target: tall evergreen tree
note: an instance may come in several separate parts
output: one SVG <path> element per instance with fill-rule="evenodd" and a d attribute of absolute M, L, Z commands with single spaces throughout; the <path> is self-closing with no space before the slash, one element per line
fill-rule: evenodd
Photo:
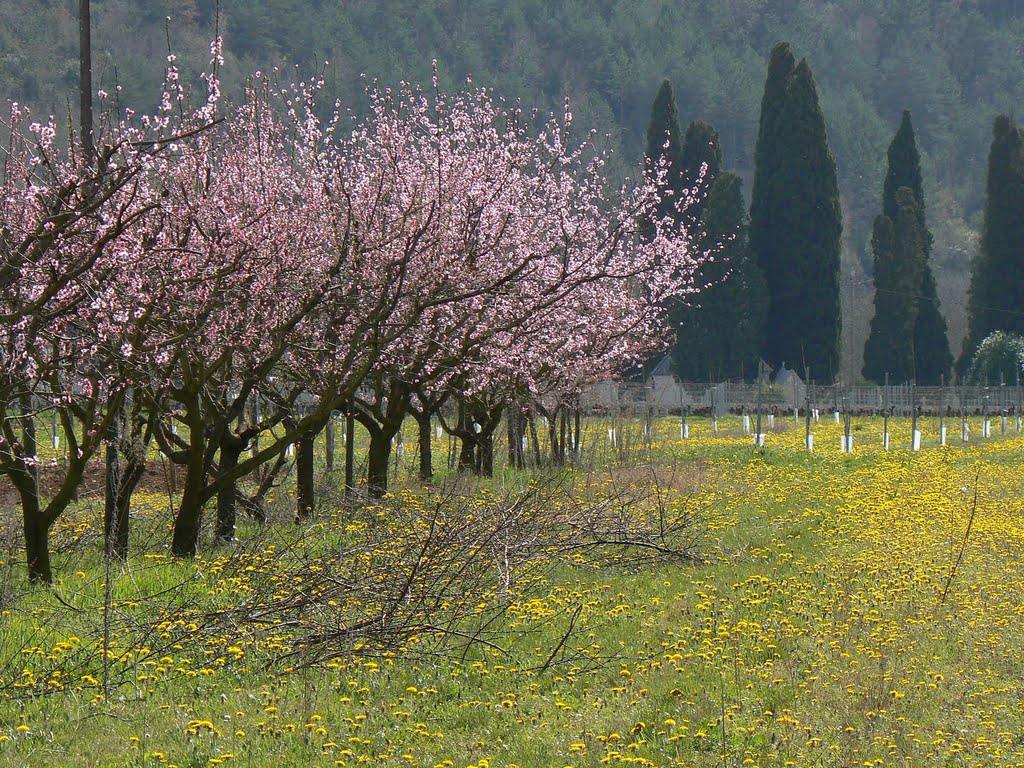
<path fill-rule="evenodd" d="M 1001 330 L 1024 336 L 1024 193 L 1024 138 L 1010 115 L 999 115 L 993 124 L 993 138 L 989 154 L 983 227 L 980 248 L 973 262 L 968 307 L 968 332 L 957 371 L 964 373 L 978 344 L 993 331 Z"/>
<path fill-rule="evenodd" d="M 646 134 L 646 149 L 645 156 L 649 173 L 653 171 L 664 157 L 667 172 L 663 180 L 662 199 L 658 212 L 659 216 L 669 215 L 675 217 L 678 224 L 682 219 L 676 217 L 676 201 L 685 193 L 687 186 L 684 179 L 683 164 L 683 138 L 678 109 L 670 81 L 666 79 L 662 82 L 653 103 Z"/>
<path fill-rule="evenodd" d="M 733 172 L 722 172 L 717 175 L 706 198 L 700 240 L 702 247 L 718 247 L 715 259 L 701 266 L 697 279 L 702 288 L 692 305 L 678 305 L 672 313 L 673 327 L 677 328 L 677 340 L 673 350 L 673 362 L 677 375 L 688 381 L 716 381 L 739 378 L 750 378 L 756 373 L 766 300 L 764 279 L 748 248 L 745 206 L 742 191 L 742 179 Z"/>
<path fill-rule="evenodd" d="M 901 382 L 916 378 L 915 330 L 918 319 L 919 307 L 917 291 L 926 260 L 927 233 L 922 226 L 921 206 L 911 187 L 900 187 L 894 195 L 896 206 L 893 218 L 883 213 L 876 218 L 872 241 L 874 255 L 875 309 L 869 337 L 865 345 L 863 375 L 870 380 L 881 382 L 887 373 L 896 381 Z"/>
<path fill-rule="evenodd" d="M 909 110 L 903 110 L 900 125 L 887 151 L 887 169 L 883 184 L 883 214 L 895 222 L 898 214 L 897 191 L 902 187 L 908 187 L 916 197 L 919 203 L 923 203 L 923 186 L 919 155 Z M 924 212 L 922 207 L 921 214 L 921 222 L 924 226 Z M 932 236 L 928 233 L 929 251 Z"/>
<path fill-rule="evenodd" d="M 755 178 L 751 209 L 750 241 L 765 277 L 769 296 L 763 356 L 774 367 L 786 362 L 797 367 L 807 364 L 818 381 L 831 381 L 838 371 L 841 322 L 839 303 L 840 242 L 842 226 L 835 161 L 829 148 L 826 130 L 811 69 L 804 59 L 795 66 L 788 44 L 782 43 L 773 48 L 769 64 L 755 158 Z"/>
<path fill-rule="evenodd" d="M 918 293 L 918 312 L 914 332 L 916 382 L 928 385 L 937 385 L 949 377 L 953 364 L 953 356 L 949 344 L 947 324 L 940 310 L 935 277 L 930 266 L 930 261 L 927 254 Z"/>
<path fill-rule="evenodd" d="M 781 42 L 771 50 L 761 105 L 759 127 L 754 156 L 755 172 L 752 185 L 749 238 L 751 247 L 764 273 L 776 272 L 782 258 L 782 247 L 778 237 L 779 221 L 786 204 L 778 192 L 780 183 L 782 127 L 787 89 L 796 65 L 789 43 Z"/>
<path fill-rule="evenodd" d="M 899 127 L 888 150 L 888 167 L 883 186 L 883 214 L 895 222 L 898 214 L 897 190 L 908 187 L 916 198 L 920 219 L 919 225 L 924 242 L 924 259 L 920 285 L 913 290 L 917 303 L 917 319 L 913 329 L 915 358 L 914 377 L 919 383 L 935 385 L 950 373 L 953 361 L 949 346 L 946 323 L 940 311 L 934 276 L 930 264 L 930 253 L 933 239 L 927 227 L 925 216 L 925 202 L 919 156 L 909 110 L 904 110 Z"/>
<path fill-rule="evenodd" d="M 653 175 L 659 173 L 661 164 L 665 164 L 665 174 L 660 178 L 659 189 L 662 198 L 655 213 L 658 218 L 670 217 L 678 233 L 689 224 L 688 215 L 681 207 L 680 201 L 686 197 L 688 188 L 683 171 L 683 139 L 678 110 L 670 81 L 665 79 L 660 86 L 653 103 L 646 133 L 645 172 Z M 657 364 L 662 355 L 656 355 L 644 361 L 635 375 L 644 379 Z M 655 228 L 653 222 L 649 222 L 640 235 L 647 239 L 653 239 Z"/>
<path fill-rule="evenodd" d="M 684 184 L 692 190 L 698 187 L 695 198 L 688 207 L 686 213 L 687 223 L 698 226 L 702 220 L 709 192 L 722 167 L 722 152 L 718 130 L 708 123 L 700 120 L 689 123 L 686 130 L 682 150 L 681 167 Z M 702 167 L 705 170 L 701 178 Z"/>

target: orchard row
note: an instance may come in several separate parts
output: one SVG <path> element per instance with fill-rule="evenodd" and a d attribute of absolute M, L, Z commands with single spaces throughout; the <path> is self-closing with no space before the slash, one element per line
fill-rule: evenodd
<path fill-rule="evenodd" d="M 477 462 L 503 413 L 543 406 L 551 414 L 574 401 L 581 388 L 647 356 L 663 342 L 665 301 L 693 292 L 693 273 L 705 256 L 693 253 L 672 215 L 657 219 L 664 168 L 652 167 L 616 189 L 609 184 L 591 134 L 576 139 L 570 112 L 546 118 L 500 101 L 471 85 L 451 96 L 434 87 L 371 90 L 372 109 L 361 118 L 337 109 L 329 120 L 316 117 L 316 81 L 280 88 L 260 72 L 253 75 L 242 104 L 227 106 L 219 97 L 216 42 L 206 100 L 195 109 L 170 56 L 161 108 L 153 115 L 134 114 L 112 101 L 92 143 L 58 136 L 58 126 L 15 104 L 4 130 L 0 211 L 0 471 L 14 486 L 21 504 L 30 579 L 50 582 L 48 531 L 73 500 L 89 463 L 106 444 L 121 468 L 110 477 L 107 529 L 113 551 L 126 552 L 128 504 L 154 446 L 183 471 L 171 549 L 180 557 L 197 552 L 203 509 L 216 498 L 224 536 L 231 537 L 238 481 L 312 439 L 338 410 L 360 422 L 370 434 L 368 490 L 383 493 L 391 440 L 406 414 L 434 412 L 444 403 L 459 416 L 447 425 Z M 56 420 L 68 442 L 67 461 L 53 467 L 39 461 L 34 424 L 43 413 Z"/>

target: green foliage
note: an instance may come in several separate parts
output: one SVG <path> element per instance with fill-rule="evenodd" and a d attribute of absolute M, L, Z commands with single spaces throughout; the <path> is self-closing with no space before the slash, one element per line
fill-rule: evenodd
<path fill-rule="evenodd" d="M 761 104 L 758 136 L 754 154 L 755 171 L 751 202 L 750 243 L 761 267 L 767 273 L 775 270 L 782 256 L 772 226 L 785 209 L 780 192 L 781 139 L 786 89 L 795 68 L 795 61 L 789 43 L 779 43 L 771 51 Z"/>
<path fill-rule="evenodd" d="M 1024 98 L 1024 59 L 1018 53 L 1024 34 L 1024 4 L 941 0 L 906 2 L 765 2 L 761 0 L 697 0 L 679 3 L 607 1 L 546 3 L 536 0 L 366 3 L 289 0 L 221 0 L 219 29 L 225 41 L 224 95 L 235 101 L 249 72 L 277 68 L 280 81 L 309 79 L 313 71 L 324 74 L 321 104 L 365 109 L 365 83 L 429 82 L 431 60 L 437 57 L 447 87 L 471 79 L 528 108 L 557 112 L 569 96 L 581 139 L 591 126 L 616 153 L 609 168 L 614 175 L 634 174 L 643 151 L 651 95 L 664 78 L 671 78 L 681 113 L 715 125 L 722 135 L 723 165 L 751 180 L 764 78 L 764 52 L 775 40 L 788 39 L 813 64 L 843 197 L 846 240 L 865 269 L 890 130 L 889 117 L 909 107 L 916 116 L 929 222 L 934 232 L 972 235 L 984 203 L 984 157 L 993 115 Z M 121 105 L 149 111 L 158 104 L 167 45 L 163 18 L 170 16 L 169 35 L 184 80 L 203 90 L 198 74 L 207 68 L 217 4 L 208 0 L 93 0 L 95 87 L 112 93 L 119 83 Z M 38 0 L 26 14 L 23 3 L 0 2 L 0 105 L 10 99 L 31 105 L 38 116 L 53 114 L 62 126 L 78 86 L 76 3 Z M 945 237 L 935 243 L 931 266 L 943 290 L 965 280 L 970 266 L 962 248 Z M 959 333 L 963 308 L 954 303 L 943 305 L 952 331 Z"/>
<path fill-rule="evenodd" d="M 227 94 L 234 94 L 250 70 L 280 68 L 281 79 L 306 78 L 315 67 L 324 72 L 326 102 L 336 97 L 359 109 L 364 75 L 390 85 L 401 79 L 429 82 L 431 59 L 439 58 L 442 75 L 457 83 L 467 76 L 531 107 L 558 109 L 564 95 L 571 96 L 579 124 L 621 138 L 623 170 L 641 155 L 650 94 L 665 76 L 672 80 L 682 112 L 715 124 L 723 134 L 726 166 L 747 175 L 751 169 L 763 75 L 763 51 L 777 39 L 788 39 L 813 62 L 846 197 L 854 202 L 873 199 L 884 169 L 880 163 L 889 135 L 884 117 L 910 106 L 920 122 L 925 175 L 957 204 L 943 209 L 943 215 L 966 220 L 981 207 L 982 170 L 977 163 L 993 113 L 1024 96 L 1024 60 L 1017 54 L 1024 27 L 1024 8 L 1018 3 L 941 1 L 908 3 L 715 1 L 664 3 L 599 0 L 551 4 L 533 0 L 450 2 L 331 3 L 296 0 L 222 0 L 219 30 L 225 35 Z M 96 87 L 112 92 L 115 79 L 123 85 L 122 103 L 142 110 L 156 105 L 166 46 L 163 18 L 170 16 L 170 41 L 189 82 L 207 66 L 216 5 L 212 0 L 93 0 Z M 0 98 L 31 103 L 37 114 L 65 117 L 67 99 L 78 85 L 75 3 L 37 0 L 28 14 L 19 2 L 0 2 Z M 858 208 L 854 238 L 867 240 L 876 210 L 867 204 Z"/>
<path fill-rule="evenodd" d="M 922 272 L 922 278 L 917 297 L 917 321 L 914 328 L 914 339 L 916 378 L 917 382 L 924 385 L 937 385 L 948 380 L 953 364 L 953 359 L 948 338 L 946 321 L 940 311 L 935 278 L 927 259 Z"/>
<path fill-rule="evenodd" d="M 989 155 L 983 228 L 980 249 L 974 261 L 969 296 L 969 330 L 959 365 L 962 371 L 977 345 L 993 331 L 1001 330 L 1020 335 L 1024 333 L 1024 218 L 1021 214 L 1024 209 L 1024 137 L 1011 116 L 1001 115 L 994 121 L 992 142 Z"/>
<path fill-rule="evenodd" d="M 875 289 L 874 312 L 871 323 L 871 331 L 865 345 L 863 375 L 866 380 L 878 382 L 884 380 L 887 373 L 894 374 L 893 366 L 908 367 L 907 358 L 912 354 L 912 350 L 892 350 L 892 344 L 906 345 L 909 337 L 895 334 L 893 326 L 905 325 L 906 304 L 905 296 L 889 286 L 889 281 L 900 274 L 896 269 L 895 227 L 892 219 L 883 214 L 876 218 L 872 237 L 873 271 Z M 904 381 L 900 374 L 896 374 L 896 381 Z"/>
<path fill-rule="evenodd" d="M 905 312 L 913 312 L 916 318 L 913 327 L 913 363 L 909 377 L 922 384 L 935 385 L 949 375 L 952 363 L 945 320 L 940 312 L 935 281 L 929 259 L 933 238 L 927 227 L 920 161 L 909 110 L 904 110 L 899 127 L 888 149 L 888 165 L 883 187 L 883 215 L 894 222 L 899 218 L 900 205 L 897 201 L 899 190 L 906 189 L 912 194 L 918 219 L 917 235 L 924 249 L 920 257 L 920 279 L 917 285 L 907 287 L 909 301 L 899 301 Z M 870 360 L 866 346 L 864 374 L 866 378 L 878 381 L 885 372 L 895 373 L 883 357 L 878 357 L 880 338 L 869 340 L 872 351 Z M 894 266 L 895 278 L 902 287 L 906 272 L 917 270 L 918 254 L 913 254 L 915 266 Z M 875 290 L 896 291 L 875 273 Z M 891 318 L 880 323 L 891 330 L 894 322 Z M 876 312 L 880 306 L 876 292 Z"/>
<path fill-rule="evenodd" d="M 908 187 L 919 202 L 924 200 L 919 154 L 917 150 L 910 110 L 903 110 L 900 125 L 887 151 L 888 164 L 883 186 L 883 214 L 893 220 L 897 219 L 899 208 L 896 192 L 902 187 Z M 922 228 L 924 228 L 925 214 L 924 209 L 919 206 L 919 211 Z M 931 237 L 928 233 L 928 245 L 930 249 Z"/>
<path fill-rule="evenodd" d="M 1024 337 L 1014 334 L 996 331 L 985 338 L 979 345 L 971 361 L 967 377 L 969 383 L 981 386 L 1004 383 L 1014 385 L 1019 381 L 1024 370 Z"/>
<path fill-rule="evenodd" d="M 672 324 L 677 330 L 677 340 L 673 352 L 673 362 L 677 375 L 688 381 L 716 381 L 741 378 L 750 379 L 755 375 L 766 304 L 764 278 L 748 247 L 741 177 L 731 172 L 722 172 L 715 178 L 707 197 L 703 218 L 702 246 L 718 248 L 715 258 L 701 267 L 697 283 L 703 287 L 693 305 L 681 305 L 672 312 Z"/>
<path fill-rule="evenodd" d="M 788 44 L 778 44 L 771 53 L 762 108 L 761 128 L 755 156 L 756 170 L 751 208 L 750 241 L 767 283 L 769 296 L 763 355 L 774 367 L 786 362 L 801 367 L 806 364 L 818 381 L 831 381 L 839 370 L 839 340 L 841 327 L 839 303 L 840 240 L 842 224 L 835 161 L 831 153 L 814 79 L 805 59 L 795 66 Z"/>
<path fill-rule="evenodd" d="M 685 174 L 683 164 L 683 137 L 678 109 L 670 81 L 666 79 L 661 84 L 653 102 L 647 128 L 645 162 L 646 172 L 653 175 L 659 172 L 659 166 L 664 163 L 664 174 L 659 183 L 661 198 L 656 214 L 659 219 L 669 217 L 677 231 L 693 229 L 692 211 L 681 209 L 690 187 Z M 656 366 L 662 354 L 656 354 L 643 362 L 637 375 L 642 377 Z M 654 222 L 649 222 L 640 233 L 646 239 L 654 239 Z"/>
<path fill-rule="evenodd" d="M 921 283 L 925 260 L 926 231 L 922 227 L 919 201 L 910 187 L 900 187 L 894 196 L 896 205 L 895 218 L 882 214 L 876 220 L 872 245 L 874 253 L 875 313 L 871 323 L 871 331 L 865 347 L 863 373 L 865 378 L 881 383 L 888 374 L 895 383 L 915 379 L 914 331 L 918 316 L 917 288 Z"/>
<path fill-rule="evenodd" d="M 670 81 L 664 80 L 659 88 L 652 106 L 646 137 L 646 160 L 649 171 L 653 171 L 664 157 L 666 173 L 662 186 L 662 200 L 658 212 L 659 217 L 669 215 L 678 220 L 676 203 L 685 193 L 688 186 L 684 178 L 683 161 L 683 140 L 678 110 Z"/>
<path fill-rule="evenodd" d="M 781 279 L 785 269 L 784 242 L 778 239 L 786 211 L 781 188 L 782 168 L 780 155 L 786 90 L 795 68 L 795 61 L 789 44 L 784 42 L 774 46 L 770 54 L 761 106 L 758 136 L 754 154 L 755 171 L 750 208 L 749 247 L 755 261 L 765 281 L 765 326 L 761 335 L 762 343 L 768 343 L 766 338 L 769 313 L 776 311 L 772 303 L 780 301 Z M 790 359 L 791 364 L 803 363 L 803 355 Z"/>
<path fill-rule="evenodd" d="M 687 127 L 680 160 L 682 188 L 696 193 L 685 212 L 685 223 L 695 251 L 714 251 L 715 258 L 699 268 L 695 281 L 701 290 L 692 303 L 680 302 L 670 310 L 672 325 L 678 333 L 671 357 L 675 371 L 683 380 L 713 381 L 750 377 L 756 369 L 758 347 L 761 336 L 764 312 L 763 275 L 750 257 L 741 178 L 736 173 L 722 172 L 722 151 L 718 131 L 706 121 L 692 121 Z"/>
<path fill-rule="evenodd" d="M 696 224 L 702 220 L 706 204 L 707 193 L 722 168 L 722 150 L 718 131 L 709 123 L 702 121 L 692 121 L 687 127 L 683 145 L 681 163 L 684 184 L 692 189 L 702 186 L 698 191 L 697 198 L 692 202 L 687 211 L 687 219 Z"/>

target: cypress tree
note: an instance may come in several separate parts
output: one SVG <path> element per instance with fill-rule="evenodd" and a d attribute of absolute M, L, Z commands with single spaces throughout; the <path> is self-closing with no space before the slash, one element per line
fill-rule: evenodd
<path fill-rule="evenodd" d="M 786 205 L 777 191 L 780 180 L 782 126 L 787 88 L 795 67 L 795 60 L 788 43 L 783 42 L 776 45 L 771 51 L 760 114 L 759 128 L 754 157 L 755 170 L 752 187 L 749 236 L 750 246 L 767 280 L 769 273 L 778 273 L 783 258 L 778 221 Z"/>
<path fill-rule="evenodd" d="M 717 174 L 706 198 L 702 226 L 701 242 L 717 249 L 714 259 L 701 266 L 696 281 L 702 288 L 693 305 L 681 304 L 672 312 L 672 324 L 677 330 L 677 341 L 673 351 L 673 362 L 676 372 L 685 381 L 715 381 L 752 376 L 756 370 L 766 300 L 763 276 L 748 249 L 746 219 L 741 177 L 731 171 Z"/>
<path fill-rule="evenodd" d="M 923 186 L 919 156 L 909 110 L 903 110 L 900 125 L 888 149 L 887 156 L 888 163 L 886 175 L 883 184 L 883 214 L 895 221 L 898 214 L 897 191 L 902 187 L 908 187 L 916 197 L 919 202 L 923 202 Z M 921 215 L 922 226 L 924 223 L 924 213 L 922 208 Z M 931 237 L 929 233 L 928 238 L 930 247 Z"/>
<path fill-rule="evenodd" d="M 718 131 L 709 123 L 699 120 L 695 120 L 688 124 L 685 134 L 682 151 L 682 166 L 684 178 L 693 185 L 697 183 L 702 165 L 707 164 L 705 177 L 713 180 L 721 170 L 722 162 L 722 152 Z"/>
<path fill-rule="evenodd" d="M 999 115 L 994 122 L 992 142 L 989 155 L 983 227 L 980 249 L 973 262 L 968 307 L 968 333 L 958 365 L 959 372 L 963 375 L 979 343 L 997 329 L 1024 336 L 1024 218 L 1021 214 L 1024 209 L 1024 138 L 1009 115 Z"/>
<path fill-rule="evenodd" d="M 688 207 L 686 213 L 686 222 L 692 226 L 699 225 L 703 217 L 709 192 L 722 167 L 722 153 L 718 131 L 709 123 L 702 121 L 693 121 L 687 126 L 682 149 L 681 167 L 683 182 L 688 189 L 693 190 L 700 184 L 702 188 L 696 190 L 695 198 Z M 704 168 L 704 176 L 701 180 L 701 168 Z"/>
<path fill-rule="evenodd" d="M 920 217 L 919 225 L 924 242 L 924 258 L 920 284 L 913 290 L 917 303 L 917 319 L 913 329 L 915 362 L 913 376 L 919 383 L 935 385 L 950 373 L 953 361 L 949 346 L 946 323 L 939 309 L 935 280 L 930 264 L 930 252 L 933 239 L 927 227 L 920 161 L 909 110 L 904 110 L 900 125 L 888 150 L 888 167 L 883 186 L 883 214 L 895 222 L 898 214 L 897 191 L 901 188 L 909 188 L 915 197 Z M 880 284 L 876 281 L 876 290 Z"/>
<path fill-rule="evenodd" d="M 741 177 L 732 173 L 724 173 L 717 177 L 708 202 L 704 223 L 711 237 L 719 233 L 723 246 L 731 252 L 726 264 L 731 271 L 730 278 L 732 295 L 726 298 L 727 313 L 723 318 L 724 327 L 731 329 L 725 371 L 726 377 L 753 380 L 757 375 L 768 302 L 768 291 L 764 276 L 749 247 L 747 222 Z"/>
<path fill-rule="evenodd" d="M 659 190 L 661 199 L 654 214 L 659 221 L 668 218 L 675 233 L 679 234 L 687 223 L 688 215 L 681 208 L 680 200 L 686 199 L 687 189 L 683 171 L 683 140 L 678 111 L 670 80 L 664 79 L 653 102 L 646 135 L 645 172 L 655 179 L 661 163 L 665 163 L 665 174 L 659 178 Z M 656 365 L 660 356 L 655 356 L 646 360 L 635 373 L 635 377 L 644 378 Z M 640 233 L 647 240 L 653 239 L 655 231 L 654 221 L 648 221 Z"/>
<path fill-rule="evenodd" d="M 873 255 L 873 278 L 875 286 L 874 307 L 869 336 L 865 344 L 863 372 L 864 379 L 877 382 L 884 380 L 885 373 L 893 373 L 893 359 L 900 356 L 891 352 L 890 345 L 895 337 L 889 325 L 900 316 L 899 305 L 893 306 L 898 295 L 895 291 L 887 287 L 892 279 L 898 275 L 896 268 L 894 223 L 890 217 L 880 213 L 875 219 L 871 243 Z"/>
<path fill-rule="evenodd" d="M 659 217 L 671 216 L 677 224 L 682 220 L 677 211 L 676 200 L 685 193 L 687 186 L 684 179 L 683 166 L 683 141 L 678 110 L 670 81 L 666 79 L 662 82 L 653 103 L 646 135 L 646 158 L 648 173 L 652 173 L 664 156 L 667 171 L 662 184 L 662 199 L 657 212 Z"/>
<path fill-rule="evenodd" d="M 832 155 L 812 73 L 805 59 L 792 68 L 792 55 L 787 44 L 778 44 L 771 53 L 755 157 L 755 177 L 751 211 L 750 240 L 767 283 L 769 299 L 762 356 L 774 367 L 786 362 L 798 368 L 807 363 L 818 380 L 831 381 L 838 371 L 841 323 L 839 303 L 840 240 L 842 228 L 835 160 Z"/>
<path fill-rule="evenodd" d="M 953 364 L 953 358 L 949 343 L 946 322 L 940 311 L 935 278 L 926 254 L 918 296 L 918 308 L 917 321 L 914 328 L 915 362 L 916 381 L 921 384 L 936 385 L 948 378 Z"/>
<path fill-rule="evenodd" d="M 898 382 L 914 379 L 916 365 L 914 331 L 918 318 L 917 288 L 921 283 L 926 254 L 927 233 L 923 228 L 919 202 L 911 187 L 900 187 L 893 196 L 896 203 L 895 218 L 882 214 L 876 218 L 872 241 L 874 257 L 875 309 L 869 337 L 865 345 L 863 376 L 880 383 L 888 372 Z"/>

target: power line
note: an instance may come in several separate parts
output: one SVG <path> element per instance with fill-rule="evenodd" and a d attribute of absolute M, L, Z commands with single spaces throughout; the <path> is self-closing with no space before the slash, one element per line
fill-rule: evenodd
<path fill-rule="evenodd" d="M 920 302 L 924 301 L 939 304 L 939 297 L 932 298 L 911 292 L 903 291 L 898 291 L 886 288 L 880 288 L 876 286 L 874 289 L 876 293 L 879 292 L 906 297 L 910 297 Z M 999 313 L 1016 317 L 1024 317 L 1024 310 L 990 306 L 979 306 L 975 309 L 991 312 Z M 853 286 L 863 286 L 873 282 L 866 279 L 858 281 L 850 281 Z M 966 308 L 966 300 L 956 303 L 956 306 Z"/>

